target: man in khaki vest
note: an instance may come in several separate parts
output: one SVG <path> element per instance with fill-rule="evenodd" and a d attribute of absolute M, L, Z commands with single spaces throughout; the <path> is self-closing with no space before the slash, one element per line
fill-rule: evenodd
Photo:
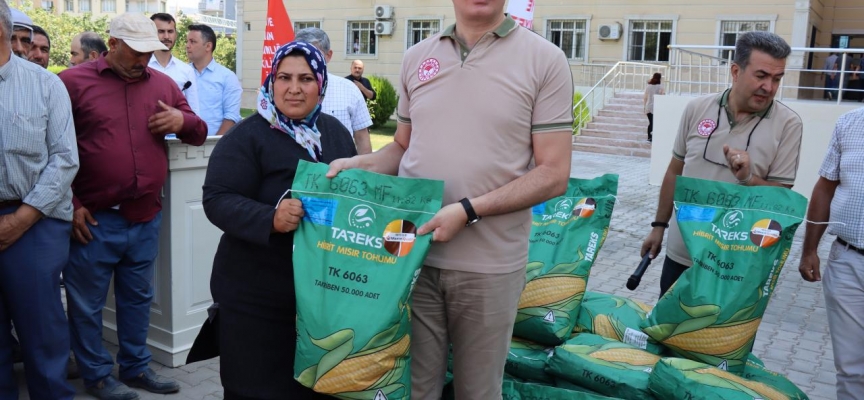
<path fill-rule="evenodd" d="M 786 61 L 791 49 L 781 37 L 769 32 L 749 32 L 740 36 L 736 44 L 735 58 L 731 67 L 732 87 L 721 93 L 707 95 L 690 101 L 685 110 L 680 123 L 671 160 L 662 183 L 655 221 L 651 223 L 652 231 L 642 244 L 641 255 L 649 253 L 653 259 L 659 254 L 665 229 L 669 228 L 668 244 L 661 277 L 661 296 L 692 263 L 676 222 L 672 215 L 676 176 L 685 176 L 740 184 L 749 186 L 762 185 L 792 187 L 796 177 L 803 126 L 800 117 L 786 105 L 774 99 L 785 71 Z"/>

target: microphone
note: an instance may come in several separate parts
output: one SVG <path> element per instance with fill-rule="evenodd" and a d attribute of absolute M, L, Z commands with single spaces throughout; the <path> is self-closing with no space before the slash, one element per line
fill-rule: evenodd
<path fill-rule="evenodd" d="M 644 255 L 642 260 L 633 274 L 628 280 L 626 286 L 631 291 L 636 289 L 640 283 L 641 279 L 652 260 L 650 257 L 650 251 Z"/>
<path fill-rule="evenodd" d="M 186 90 L 190 87 L 191 87 L 192 83 L 191 81 L 187 81 L 183 86 L 182 90 L 181 88 L 181 92 L 182 92 Z"/>

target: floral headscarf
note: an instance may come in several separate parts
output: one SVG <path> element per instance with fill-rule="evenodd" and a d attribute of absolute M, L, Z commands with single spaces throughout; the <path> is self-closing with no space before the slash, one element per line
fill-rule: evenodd
<path fill-rule="evenodd" d="M 327 72 L 324 57 L 316 47 L 308 43 L 295 41 L 284 45 L 277 50 L 272 61 L 272 68 L 259 91 L 257 99 L 257 112 L 269 122 L 272 127 L 286 133 L 298 143 L 306 149 L 313 160 L 318 161 L 321 154 L 321 135 L 315 124 L 321 111 L 321 107 L 327 85 Z M 280 62 L 291 53 L 298 53 L 304 57 L 316 78 L 319 88 L 319 99 L 315 109 L 302 119 L 290 119 L 277 109 L 273 96 L 273 85 Z"/>

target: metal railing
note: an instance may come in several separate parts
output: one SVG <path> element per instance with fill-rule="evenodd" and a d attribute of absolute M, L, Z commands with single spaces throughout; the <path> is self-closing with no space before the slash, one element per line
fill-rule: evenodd
<path fill-rule="evenodd" d="M 236 30 L 236 21 L 224 18 L 218 17 L 202 14 L 192 14 L 188 16 L 193 20 L 197 22 L 211 26 L 221 27 L 228 28 Z"/>
<path fill-rule="evenodd" d="M 789 98 L 804 99 L 820 99 L 828 95 L 839 104 L 844 100 L 864 98 L 864 67 L 861 62 L 861 58 L 852 55 L 864 54 L 864 49 L 814 48 L 792 48 L 792 52 L 787 62 L 786 72 L 776 96 L 779 99 Z M 733 46 L 670 45 L 670 76 L 667 80 L 669 93 L 689 95 L 697 95 L 719 92 L 731 86 L 731 68 L 733 52 L 728 52 L 728 58 L 717 57 L 710 54 L 721 54 L 726 50 L 734 50 Z M 825 53 L 838 53 L 837 64 L 839 70 L 821 69 L 825 59 L 813 60 L 811 69 L 806 67 L 811 54 L 823 54 Z M 826 87 L 826 74 L 835 74 L 836 84 L 831 87 Z M 789 66 L 797 58 L 801 60 L 802 67 Z"/>
<path fill-rule="evenodd" d="M 655 72 L 659 72 L 665 77 L 668 66 L 664 65 L 632 62 L 618 62 L 601 77 L 588 92 L 582 94 L 580 99 L 575 103 L 573 108 L 574 118 L 573 131 L 575 135 L 589 123 L 616 93 L 627 91 L 631 92 L 636 91 L 640 92 L 644 91 L 647 82 Z"/>

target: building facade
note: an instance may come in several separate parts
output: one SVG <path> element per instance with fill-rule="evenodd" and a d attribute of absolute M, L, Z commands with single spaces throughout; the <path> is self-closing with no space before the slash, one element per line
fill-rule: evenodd
<path fill-rule="evenodd" d="M 594 83 L 584 75 L 586 66 L 627 61 L 669 63 L 670 52 L 666 45 L 732 45 L 741 33 L 754 30 L 771 31 L 785 38 L 792 47 L 837 47 L 864 48 L 864 0 L 732 0 L 709 2 L 697 2 L 690 0 L 607 0 L 536 0 L 533 31 L 559 46 L 570 60 L 577 86 L 589 86 Z M 452 3 L 448 0 L 320 0 L 316 1 L 286 0 L 284 4 L 295 29 L 311 26 L 323 28 L 330 36 L 334 53 L 330 68 L 336 75 L 347 75 L 352 59 L 362 59 L 366 65 L 366 74 L 382 75 L 396 83 L 404 50 L 455 22 Z M 252 105 L 259 82 L 267 0 L 237 0 L 238 51 L 238 70 L 244 89 L 244 106 Z M 820 68 L 826 54 L 807 54 L 796 51 L 787 63 L 794 68 Z M 728 53 L 712 49 L 708 55 L 726 58 Z"/>
<path fill-rule="evenodd" d="M 105 15 L 110 18 L 114 16 L 127 12 L 143 12 L 149 14 L 160 12 L 167 12 L 167 7 L 166 0 L 34 0 L 34 5 L 55 13 L 73 13 L 80 14 L 89 13 L 97 17 Z"/>

